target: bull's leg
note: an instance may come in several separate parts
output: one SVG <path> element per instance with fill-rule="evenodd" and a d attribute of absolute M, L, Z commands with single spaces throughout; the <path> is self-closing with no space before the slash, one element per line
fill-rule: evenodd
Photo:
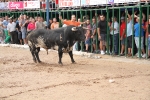
<path fill-rule="evenodd" d="M 39 58 L 39 55 L 40 47 L 37 47 L 35 51 L 35 55 L 37 59 L 38 62 L 40 63 L 41 62 Z"/>
<path fill-rule="evenodd" d="M 59 58 L 59 62 L 57 63 L 62 64 L 62 58 L 63 54 L 62 49 L 63 48 L 59 47 L 58 52 Z"/>
<path fill-rule="evenodd" d="M 31 54 L 32 54 L 33 60 L 36 64 L 36 59 L 35 55 L 34 51 L 35 53 L 35 48 L 34 47 L 32 48 L 29 46 Z"/>
<path fill-rule="evenodd" d="M 75 63 L 73 56 L 73 54 L 71 50 L 69 53 L 70 59 L 71 57 L 71 62 L 74 63 Z"/>

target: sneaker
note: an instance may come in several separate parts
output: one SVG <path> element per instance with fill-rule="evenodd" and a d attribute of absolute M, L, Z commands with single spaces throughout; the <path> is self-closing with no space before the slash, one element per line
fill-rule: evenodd
<path fill-rule="evenodd" d="M 106 53 L 103 51 L 101 51 L 101 54 L 104 55 Z"/>
<path fill-rule="evenodd" d="M 131 57 L 133 55 L 130 53 L 129 52 L 128 57 Z"/>
<path fill-rule="evenodd" d="M 146 54 L 144 54 L 143 53 L 142 58 L 146 58 Z"/>
<path fill-rule="evenodd" d="M 139 58 L 139 54 L 137 54 L 137 58 Z M 141 53 L 141 58 L 143 56 Z"/>
<path fill-rule="evenodd" d="M 124 54 L 120 54 L 120 56 L 124 56 Z"/>

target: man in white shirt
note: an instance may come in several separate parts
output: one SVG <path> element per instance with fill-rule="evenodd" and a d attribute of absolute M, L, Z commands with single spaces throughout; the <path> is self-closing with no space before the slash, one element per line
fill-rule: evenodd
<path fill-rule="evenodd" d="M 8 32 L 11 37 L 12 44 L 17 44 L 18 41 L 16 29 L 16 23 L 11 20 L 13 19 L 9 19 L 9 24 L 8 22 L 7 28 Z"/>
<path fill-rule="evenodd" d="M 112 18 L 112 23 L 110 27 L 111 41 L 112 39 L 111 44 L 115 44 L 111 46 L 113 46 L 112 54 L 113 53 L 114 55 L 118 55 L 118 51 L 119 47 L 118 49 L 119 37 L 119 25 L 116 18 L 117 17 Z M 113 40 L 114 37 L 114 42 Z M 112 49 L 111 47 L 110 49 Z"/>

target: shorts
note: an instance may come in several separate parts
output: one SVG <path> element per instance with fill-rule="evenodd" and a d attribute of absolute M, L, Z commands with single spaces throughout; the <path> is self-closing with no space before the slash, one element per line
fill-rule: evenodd
<path fill-rule="evenodd" d="M 138 50 L 139 47 L 139 37 L 135 37 L 135 43 Z M 143 47 L 144 37 L 141 37 L 141 49 L 145 48 Z"/>
<path fill-rule="evenodd" d="M 25 39 L 26 37 L 26 31 L 22 31 L 22 39 Z"/>
<path fill-rule="evenodd" d="M 148 38 L 148 50 L 150 50 L 150 35 Z"/>
<path fill-rule="evenodd" d="M 90 45 L 91 43 L 91 39 L 89 37 L 86 41 L 85 39 L 85 44 L 86 44 Z"/>
<path fill-rule="evenodd" d="M 121 45 L 125 45 L 125 39 L 124 37 L 121 41 Z"/>
<path fill-rule="evenodd" d="M 106 42 L 107 40 L 107 34 L 100 34 L 101 38 L 100 41 L 102 41 Z"/>
<path fill-rule="evenodd" d="M 96 39 L 93 39 L 92 43 L 95 44 L 96 44 Z"/>
<path fill-rule="evenodd" d="M 21 40 L 22 38 L 22 33 L 20 32 L 18 32 L 18 39 Z"/>
<path fill-rule="evenodd" d="M 132 36 L 133 35 L 127 37 L 128 48 L 132 48 Z"/>

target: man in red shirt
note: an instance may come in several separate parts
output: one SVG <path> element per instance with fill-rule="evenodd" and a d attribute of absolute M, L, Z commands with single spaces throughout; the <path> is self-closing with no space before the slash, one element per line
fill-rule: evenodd
<path fill-rule="evenodd" d="M 126 38 L 125 33 L 126 27 L 125 18 L 123 17 L 121 17 L 121 24 L 120 29 L 120 33 L 121 47 L 121 54 L 119 55 L 123 56 L 124 55 L 125 45 L 125 36 Z"/>

